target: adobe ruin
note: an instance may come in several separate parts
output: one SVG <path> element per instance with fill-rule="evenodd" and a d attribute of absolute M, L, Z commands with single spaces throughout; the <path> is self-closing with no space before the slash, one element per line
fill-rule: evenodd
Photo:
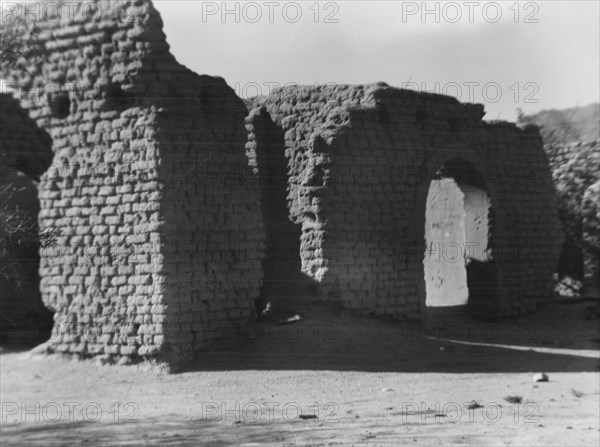
<path fill-rule="evenodd" d="M 55 325 L 49 346 L 50 350 L 83 355 L 112 355 L 162 358 L 167 361 L 186 361 L 194 351 L 202 349 L 229 326 L 255 319 L 254 298 L 259 295 L 262 276 L 260 255 L 264 239 L 258 201 L 258 185 L 245 160 L 245 104 L 221 78 L 197 75 L 178 63 L 170 53 L 159 14 L 149 1 L 111 2 L 83 2 L 53 18 L 37 23 L 45 51 L 34 65 L 25 61 L 7 79 L 18 86 L 17 94 L 23 108 L 52 139 L 53 161 L 39 184 L 40 229 L 59 228 L 61 233 L 54 248 L 41 251 L 40 271 L 42 300 L 54 313 Z"/>
<path fill-rule="evenodd" d="M 322 87 L 294 86 L 278 90 L 267 97 L 255 98 L 247 123 L 251 133 L 246 150 L 260 178 L 262 158 L 266 152 L 284 153 L 289 166 L 287 195 L 290 217 L 301 229 L 299 245 L 303 273 L 314 279 L 323 297 L 352 309 L 397 317 L 422 315 L 428 307 L 453 307 L 470 303 L 474 311 L 508 316 L 531 310 L 552 295 L 552 275 L 556 265 L 561 238 L 551 177 L 537 128 L 520 129 L 507 122 L 483 122 L 483 105 L 461 104 L 454 98 L 393 88 L 381 83 L 375 85 Z M 277 245 L 277 235 L 270 243 Z"/>
<path fill-rule="evenodd" d="M 536 128 L 522 130 L 509 123 L 485 123 L 483 107 L 443 96 L 395 89 L 384 85 L 285 88 L 266 98 L 255 98 L 247 108 L 221 78 L 197 75 L 178 63 L 169 51 L 159 14 L 148 0 L 131 0 L 115 11 L 112 1 L 95 1 L 94 21 L 89 19 L 89 6 L 76 8 L 74 15 L 39 23 L 45 50 L 40 61 L 13 72 L 21 105 L 52 139 L 53 161 L 39 183 L 40 227 L 60 229 L 55 248 L 41 251 L 40 276 L 43 302 L 55 312 L 55 327 L 47 349 L 65 353 L 161 359 L 173 363 L 185 361 L 236 326 L 256 320 L 255 302 L 264 283 L 289 285 L 290 279 L 310 281 L 322 298 L 354 310 L 401 318 L 425 315 L 431 301 L 441 300 L 442 308 L 456 303 L 442 302 L 461 287 L 464 299 L 478 310 L 504 316 L 529 311 L 552 296 L 552 279 L 561 239 L 548 163 Z M 441 285 L 453 263 L 460 277 L 454 289 Z M 425 228 L 445 228 L 459 239 L 443 240 Z M 447 259 L 448 245 L 461 250 Z"/>

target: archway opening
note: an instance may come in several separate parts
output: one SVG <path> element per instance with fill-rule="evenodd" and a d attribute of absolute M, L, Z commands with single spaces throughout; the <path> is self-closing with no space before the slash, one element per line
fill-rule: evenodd
<path fill-rule="evenodd" d="M 493 214 L 491 201 L 482 178 L 472 165 L 463 160 L 455 160 L 444 165 L 430 182 L 425 209 L 425 237 L 426 247 L 423 261 L 426 293 L 425 304 L 428 310 L 437 308 L 445 312 L 452 309 L 457 309 L 486 314 L 496 310 L 498 291 L 496 264 L 493 260 L 492 240 Z"/>

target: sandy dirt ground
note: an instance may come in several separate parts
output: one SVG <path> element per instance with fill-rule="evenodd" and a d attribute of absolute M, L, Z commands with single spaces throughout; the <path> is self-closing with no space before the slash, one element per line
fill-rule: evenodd
<path fill-rule="evenodd" d="M 0 445 L 311 445 L 334 446 L 357 445 L 421 445 L 600 446 L 600 337 L 598 320 L 586 320 L 586 303 L 554 304 L 530 316 L 496 322 L 454 316 L 430 318 L 425 324 L 391 322 L 323 309 L 307 310 L 299 323 L 288 325 L 259 324 L 240 329 L 234 341 L 218 343 L 184 371 L 170 375 L 150 364 L 128 366 L 102 365 L 92 360 L 78 361 L 5 346 L 0 356 L 2 414 Z M 531 380 L 538 371 L 548 374 L 549 381 L 536 383 Z"/>

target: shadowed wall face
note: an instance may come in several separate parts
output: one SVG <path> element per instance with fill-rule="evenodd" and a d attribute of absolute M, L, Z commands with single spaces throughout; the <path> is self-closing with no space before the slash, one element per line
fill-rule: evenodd
<path fill-rule="evenodd" d="M 256 137 L 262 144 L 256 144 L 255 160 L 260 189 L 260 205 L 263 216 L 265 235 L 266 254 L 263 264 L 264 277 L 263 292 L 267 293 L 285 288 L 291 288 L 299 286 L 301 281 L 300 244 L 301 226 L 292 222 L 288 208 L 288 160 L 285 155 L 284 146 L 285 142 L 283 133 L 279 127 L 274 124 L 266 112 L 262 110 L 260 114 L 252 120 Z"/>

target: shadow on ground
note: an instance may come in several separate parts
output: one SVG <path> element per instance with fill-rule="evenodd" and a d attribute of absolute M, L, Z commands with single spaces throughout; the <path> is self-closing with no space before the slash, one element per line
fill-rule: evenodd
<path fill-rule="evenodd" d="M 591 372 L 600 370 L 600 330 L 597 320 L 586 319 L 588 303 L 555 303 L 529 316 L 498 321 L 486 320 L 453 312 L 446 314 L 437 313 L 421 321 L 396 322 L 352 315 L 348 312 L 314 307 L 299 312 L 303 318 L 295 324 L 260 323 L 241 327 L 229 334 L 228 340 L 216 342 L 209 352 L 200 353 L 194 363 L 187 366 L 180 372 L 253 369 L 260 370 L 326 370 L 384 372 L 448 372 L 452 373 L 475 372 L 526 372 L 535 371 L 558 372 Z"/>
<path fill-rule="evenodd" d="M 312 304 L 284 310 L 281 316 L 297 313 L 302 316 L 301 320 L 290 324 L 263 322 L 242 326 L 226 333 L 226 339 L 216 341 L 210 351 L 198 353 L 196 360 L 172 372 L 247 370 L 325 370 L 379 372 L 426 372 L 445 373 L 504 372 L 592 372 L 600 370 L 600 329 L 597 319 L 587 319 L 589 303 L 582 302 L 564 303 L 557 302 L 528 316 L 497 321 L 486 320 L 454 312 L 432 314 L 423 321 L 390 321 L 377 318 L 356 316 L 348 312 Z M 24 344 L 17 335 L 6 338 L 0 352 L 5 353 L 24 351 L 32 348 L 38 341 L 34 333 L 29 335 Z"/>

